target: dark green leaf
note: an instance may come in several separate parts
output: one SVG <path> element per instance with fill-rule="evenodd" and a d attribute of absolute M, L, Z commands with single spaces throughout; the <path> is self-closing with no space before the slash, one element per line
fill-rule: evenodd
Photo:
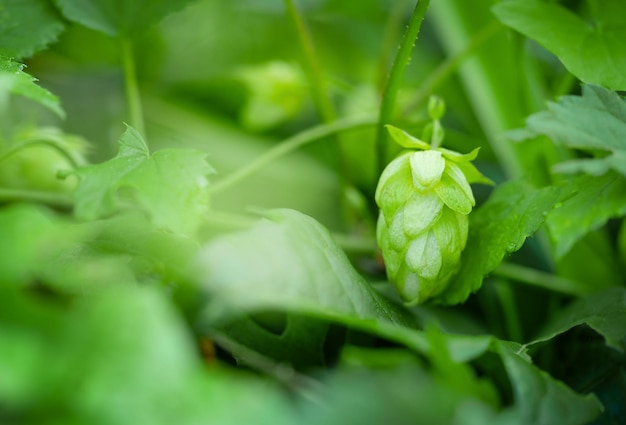
<path fill-rule="evenodd" d="M 285 314 L 285 325 L 283 330 L 279 332 L 270 330 L 262 326 L 256 321 L 248 317 L 244 317 L 229 321 L 224 324 L 219 325 L 215 331 L 219 335 L 215 338 L 218 342 L 225 336 L 239 344 L 278 363 L 286 363 L 297 369 L 325 366 L 324 349 L 328 328 L 328 323 L 297 314 Z M 239 363 L 254 366 L 256 365 L 247 358 L 246 352 L 238 352 L 236 347 L 229 350 Z M 279 312 L 274 315 L 284 315 Z"/>
<path fill-rule="evenodd" d="M 23 71 L 24 65 L 20 64 L 9 59 L 0 57 L 0 110 L 5 109 L 8 96 L 9 93 L 25 97 L 38 103 L 63 118 L 66 115 L 60 105 L 59 99 L 47 90 L 35 84 L 36 79 Z"/>
<path fill-rule="evenodd" d="M 470 294 L 480 288 L 484 276 L 494 270 L 507 255 L 520 249 L 527 238 L 536 232 L 543 223 L 549 212 L 572 194 L 572 188 L 552 186 L 540 189 L 534 189 L 522 182 L 513 181 L 502 185 L 495 190 L 487 202 L 470 215 L 470 222 L 468 240 L 461 259 L 461 268 L 446 291 L 434 300 L 444 304 L 453 304 L 465 301 Z"/>
<path fill-rule="evenodd" d="M 601 175 L 612 169 L 626 176 L 626 102 L 615 93 L 598 86 L 585 85 L 581 96 L 564 96 L 557 102 L 548 103 L 548 110 L 531 115 L 525 122 L 530 135 L 536 135 L 541 134 L 549 137 L 555 142 L 571 148 L 586 150 L 594 153 L 599 150 L 604 154 L 592 159 L 573 160 L 561 163 L 554 167 L 556 171 L 571 173 L 580 171 L 594 175 Z"/>
<path fill-rule="evenodd" d="M 611 218 L 624 216 L 626 212 L 626 177 L 610 172 L 600 177 L 588 176 L 581 176 L 573 180 L 572 184 L 576 187 L 578 191 L 575 196 L 565 202 L 548 217 L 547 224 L 555 244 L 556 257 L 562 257 L 581 237 L 605 224 Z"/>
<path fill-rule="evenodd" d="M 58 35 L 63 31 L 64 27 L 59 15 L 48 0 L 3 0 L 0 6 L 0 56 L 4 56 L 17 59 L 29 57 L 56 40 Z"/>
<path fill-rule="evenodd" d="M 59 7 L 66 17 L 87 27 L 100 31 L 112 36 L 126 36 L 139 33 L 157 22 L 169 14 L 182 8 L 192 0 L 86 0 L 82 1 L 66 0 L 55 0 Z"/>
<path fill-rule="evenodd" d="M 598 6 L 591 8 L 593 23 L 590 24 L 564 7 L 556 3 L 537 0 L 509 0 L 497 4 L 492 10 L 502 22 L 527 36 L 536 40 L 558 57 L 569 71 L 584 82 L 602 85 L 609 88 L 619 90 L 626 89 L 626 77 L 623 71 L 626 66 L 626 47 L 622 41 L 626 36 L 626 14 L 622 13 L 623 3 L 619 0 L 605 0 L 594 3 Z"/>
<path fill-rule="evenodd" d="M 578 300 L 556 314 L 543 330 L 540 336 L 530 344 L 548 340 L 578 325 L 586 324 L 604 337 L 608 345 L 626 353 L 626 289 L 621 287 L 612 287 L 601 292 Z"/>
<path fill-rule="evenodd" d="M 587 424 L 601 413 L 602 406 L 594 395 L 581 396 L 573 391 L 563 383 L 555 380 L 546 373 L 537 368 L 517 354 L 518 349 L 503 342 L 497 342 L 497 348 L 511 381 L 517 410 L 521 418 L 520 424 L 539 424 L 543 425 L 560 424 L 583 425 Z"/>
<path fill-rule="evenodd" d="M 157 228 L 162 228 L 185 234 L 193 233 L 197 228 L 207 208 L 208 196 L 206 176 L 211 173 L 212 169 L 205 160 L 206 154 L 195 150 L 177 149 L 163 149 L 150 156 L 147 146 L 138 132 L 129 127 L 119 140 L 119 151 L 116 157 L 104 163 L 81 168 L 75 172 L 80 178 L 79 185 L 74 194 L 76 202 L 75 213 L 79 218 L 92 219 L 109 215 L 128 205 L 138 206 L 150 217 Z"/>

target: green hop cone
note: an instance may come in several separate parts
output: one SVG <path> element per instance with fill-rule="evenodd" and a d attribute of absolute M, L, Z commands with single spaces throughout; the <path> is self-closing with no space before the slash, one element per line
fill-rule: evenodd
<path fill-rule="evenodd" d="M 377 239 L 383 255 L 389 280 L 394 283 L 402 297 L 409 303 L 422 303 L 443 293 L 452 277 L 459 269 L 461 254 L 466 244 L 468 232 L 468 215 L 476 203 L 469 183 L 492 183 L 469 162 L 477 157 L 478 148 L 466 155 L 441 148 L 433 149 L 426 143 L 392 126 L 388 126 L 388 130 L 396 143 L 408 149 L 391 162 L 382 173 L 377 188 L 375 198 L 380 211 L 377 227 Z"/>

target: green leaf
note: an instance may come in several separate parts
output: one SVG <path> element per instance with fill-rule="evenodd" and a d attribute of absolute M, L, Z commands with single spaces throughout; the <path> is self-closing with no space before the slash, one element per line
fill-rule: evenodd
<path fill-rule="evenodd" d="M 588 233 L 604 225 L 609 219 L 626 215 L 626 178 L 612 172 L 599 177 L 589 176 L 581 176 L 573 180 L 572 184 L 578 191 L 575 196 L 563 203 L 562 207 L 550 214 L 547 223 L 550 233 L 555 243 L 555 252 L 558 259 L 567 253 L 576 242 Z"/>
<path fill-rule="evenodd" d="M 25 66 L 6 58 L 0 57 L 0 110 L 7 109 L 8 97 L 10 93 L 25 97 L 36 102 L 52 111 L 60 117 L 64 118 L 65 114 L 60 105 L 59 99 L 47 90 L 35 84 L 36 79 L 22 70 Z"/>
<path fill-rule="evenodd" d="M 130 423 L 131 418 L 137 423 L 166 423 L 165 418 L 159 418 L 160 415 L 172 415 L 178 403 L 170 397 L 170 391 L 183 392 L 197 366 L 197 360 L 191 338 L 184 330 L 183 323 L 163 296 L 152 289 L 127 286 L 115 286 L 102 292 L 94 299 L 87 298 L 82 300 L 73 314 L 65 345 L 68 350 L 66 379 L 82 388 L 75 396 L 76 407 L 84 412 L 97 411 L 106 415 L 109 423 Z M 154 376 L 158 376 L 159 385 L 154 386 Z M 124 385 L 120 386 L 119 377 L 124 376 Z M 107 406 L 107 412 L 102 411 L 103 406 Z"/>
<path fill-rule="evenodd" d="M 47 244 L 51 243 L 51 237 L 60 226 L 60 221 L 49 212 L 31 205 L 14 205 L 0 210 L 0 235 L 2 235 L 0 246 L 0 285 L 28 283 L 31 278 L 37 273 L 41 255 Z"/>
<path fill-rule="evenodd" d="M 141 32 L 156 23 L 169 14 L 185 7 L 191 0 L 92 0 L 77 1 L 71 0 L 56 0 L 57 5 L 68 19 L 79 23 L 92 29 L 103 32 L 111 36 L 130 36 Z"/>
<path fill-rule="evenodd" d="M 266 215 L 271 219 L 264 219 L 248 230 L 216 238 L 203 248 L 198 260 L 202 285 L 214 298 L 219 306 L 211 304 L 206 310 L 208 314 L 223 312 L 231 315 L 226 306 L 230 305 L 245 310 L 260 310 L 275 309 L 328 317 L 343 316 L 366 319 L 379 319 L 393 323 L 410 324 L 411 320 L 405 310 L 382 297 L 356 272 L 343 252 L 335 243 L 326 229 L 313 219 L 296 211 L 283 209 L 270 211 Z"/>
<path fill-rule="evenodd" d="M 501 357 L 513 388 L 516 410 L 520 413 L 520 424 L 539 424 L 543 425 L 560 424 L 583 425 L 587 424 L 601 413 L 603 407 L 594 395 L 581 396 L 561 382 L 554 379 L 517 354 L 516 348 L 504 342 L 498 342 L 496 346 Z"/>
<path fill-rule="evenodd" d="M 229 350 L 240 364 L 255 367 L 254 362 L 250 362 L 245 351 L 250 350 L 267 357 L 278 363 L 286 363 L 297 369 L 325 366 L 325 344 L 328 331 L 328 322 L 316 320 L 308 316 L 275 312 L 262 315 L 256 314 L 253 319 L 249 317 L 243 317 L 230 320 L 216 326 L 214 334 L 213 329 L 203 328 L 203 332 L 207 333 L 209 338 L 216 339 L 219 344 L 219 338 L 224 336 L 244 346 L 246 350 L 238 352 L 236 347 Z M 284 329 L 269 329 L 258 322 L 259 317 L 275 319 L 274 316 L 285 317 Z"/>
<path fill-rule="evenodd" d="M 573 160 L 555 165 L 555 171 L 571 173 L 580 171 L 594 175 L 601 175 L 612 169 L 626 176 L 626 102 L 617 94 L 601 87 L 589 85 L 584 85 L 581 96 L 563 96 L 557 103 L 548 103 L 548 110 L 531 115 L 526 121 L 526 126 L 532 136 L 545 135 L 549 137 L 555 142 L 571 148 L 586 150 L 595 154 L 596 158 L 591 159 Z M 601 151 L 603 155 L 597 155 L 597 151 Z"/>
<path fill-rule="evenodd" d="M 482 284 L 483 277 L 492 271 L 501 263 L 505 256 L 520 249 L 527 238 L 533 234 L 540 228 L 549 212 L 571 195 L 572 191 L 568 186 L 558 187 L 552 186 L 540 189 L 533 189 L 523 182 L 512 181 L 497 188 L 486 203 L 470 215 L 470 220 L 468 240 L 461 257 L 461 268 L 444 293 L 433 300 L 443 304 L 453 304 L 465 301 L 469 295 L 479 289 Z"/>
<path fill-rule="evenodd" d="M 604 337 L 608 345 L 622 352 L 626 352 L 626 288 L 620 287 L 612 287 L 598 293 L 579 299 L 563 309 L 559 310 L 546 325 L 539 336 L 529 344 L 534 344 L 552 339 L 558 335 L 576 326 L 586 324 Z"/>
<path fill-rule="evenodd" d="M 623 71 L 626 66 L 626 48 L 622 41 L 626 36 L 626 15 L 622 13 L 623 3 L 619 0 L 592 1 L 591 16 L 593 22 L 590 24 L 564 7 L 556 3 L 537 0 L 510 0 L 497 4 L 493 9 L 494 13 L 502 22 L 527 36 L 536 40 L 559 58 L 570 72 L 584 82 L 601 85 L 616 90 L 626 89 L 626 77 Z"/>
<path fill-rule="evenodd" d="M 386 127 L 393 140 L 399 145 L 407 149 L 413 149 L 430 150 L 431 146 L 427 143 L 394 126 L 390 125 L 386 125 Z"/>
<path fill-rule="evenodd" d="M 49 0 L 4 0 L 0 6 L 0 56 L 4 56 L 17 59 L 28 58 L 56 40 L 58 35 L 63 31 L 64 26 L 57 12 L 52 6 Z"/>
<path fill-rule="evenodd" d="M 164 149 L 150 155 L 146 144 L 137 131 L 129 126 L 119 141 L 119 152 L 115 158 L 100 164 L 80 168 L 75 173 L 79 176 L 80 181 L 74 195 L 76 203 L 75 210 L 77 217 L 88 220 L 110 215 L 124 207 L 139 206 L 151 219 L 156 227 L 170 230 L 184 234 L 191 234 L 197 229 L 207 208 L 208 196 L 206 176 L 213 171 L 205 160 L 206 154 L 195 150 L 179 149 Z"/>

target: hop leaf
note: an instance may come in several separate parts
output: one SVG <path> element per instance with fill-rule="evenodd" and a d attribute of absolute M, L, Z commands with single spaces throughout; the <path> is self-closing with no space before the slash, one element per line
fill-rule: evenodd
<path fill-rule="evenodd" d="M 468 216 L 476 202 L 469 184 L 475 182 L 490 183 L 470 162 L 477 156 L 477 150 L 465 155 L 444 149 L 431 149 L 429 145 L 390 125 L 389 131 L 395 141 L 402 146 L 414 149 L 403 153 L 390 163 L 381 175 L 375 197 L 380 213 L 377 228 L 377 239 L 382 251 L 390 281 L 394 283 L 404 299 L 412 303 L 421 303 L 444 292 L 450 279 L 459 270 L 461 253 L 466 246 L 468 231 Z"/>

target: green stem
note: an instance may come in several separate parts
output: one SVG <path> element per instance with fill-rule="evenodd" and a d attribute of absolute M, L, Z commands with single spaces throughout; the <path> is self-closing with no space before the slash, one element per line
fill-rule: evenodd
<path fill-rule="evenodd" d="M 331 237 L 340 248 L 345 251 L 357 254 L 375 254 L 378 250 L 378 246 L 375 238 L 369 237 L 365 237 L 357 235 L 338 233 L 331 233 Z"/>
<path fill-rule="evenodd" d="M 317 404 L 321 403 L 316 395 L 327 389 L 322 384 L 322 383 L 306 375 L 301 374 L 287 364 L 282 363 L 278 363 L 272 359 L 232 339 L 225 334 L 220 332 L 212 332 L 210 338 L 218 345 L 233 355 L 238 361 L 254 368 L 272 377 L 287 387 L 297 392 Z"/>
<path fill-rule="evenodd" d="M 51 140 L 41 139 L 31 139 L 20 143 L 13 146 L 0 154 L 0 161 L 1 161 L 20 151 L 29 147 L 34 146 L 41 145 L 48 146 L 54 149 L 66 158 L 73 168 L 78 168 L 80 165 L 68 150 L 62 145 L 56 142 Z"/>
<path fill-rule="evenodd" d="M 589 290 L 576 282 L 534 269 L 519 265 L 510 263 L 501 263 L 493 272 L 493 274 L 499 276 L 515 281 L 551 290 L 560 293 L 578 296 L 587 294 Z"/>
<path fill-rule="evenodd" d="M 12 189 L 0 188 L 0 202 L 7 201 L 15 201 L 36 202 L 64 208 L 71 208 L 73 205 L 73 201 L 68 197 L 64 195 L 55 193 L 34 191 L 17 189 Z"/>
<path fill-rule="evenodd" d="M 498 160 L 499 164 L 507 177 L 513 179 L 522 177 L 524 173 L 522 161 L 519 155 L 520 147 L 505 139 L 504 132 L 510 129 L 519 127 L 527 113 L 523 108 L 524 103 L 520 95 L 526 88 L 526 82 L 513 78 L 520 66 L 519 59 L 512 43 L 505 37 L 492 37 L 475 52 L 471 59 L 464 61 L 458 73 L 474 112 Z M 434 28 L 445 49 L 452 55 L 466 47 L 467 41 L 484 28 L 493 18 L 489 9 L 491 2 L 469 2 L 465 0 L 439 0 L 433 5 L 431 17 Z"/>
<path fill-rule="evenodd" d="M 125 85 L 126 98 L 130 123 L 144 138 L 146 137 L 142 107 L 137 78 L 133 50 L 132 41 L 124 37 L 121 41 L 121 45 Z"/>
<path fill-rule="evenodd" d="M 554 97 L 557 98 L 569 94 L 572 90 L 578 81 L 578 80 L 574 75 L 567 71 L 565 71 L 564 75 L 558 82 L 554 91 Z"/>
<path fill-rule="evenodd" d="M 316 54 L 311 35 L 306 26 L 304 21 L 295 4 L 295 0 L 285 0 L 288 13 L 295 25 L 298 36 L 303 49 L 310 76 L 313 95 L 316 106 L 323 122 L 328 123 L 335 120 L 336 115 L 326 87 L 324 76 Z"/>
<path fill-rule="evenodd" d="M 469 43 L 461 50 L 439 65 L 426 79 L 420 86 L 415 96 L 407 106 L 404 111 L 405 115 L 409 113 L 426 102 L 429 96 L 438 88 L 454 73 L 458 70 L 459 66 L 479 48 L 483 44 L 489 39 L 505 27 L 498 21 L 494 21 L 486 26 L 479 32 L 473 36 Z"/>
<path fill-rule="evenodd" d="M 504 322 L 508 339 L 518 342 L 522 342 L 524 339 L 522 327 L 519 318 L 518 310 L 513 291 L 509 282 L 505 280 L 498 280 L 494 286 L 496 295 L 499 300 L 502 314 L 504 317 Z"/>
<path fill-rule="evenodd" d="M 397 47 L 397 40 L 399 36 L 405 11 L 408 5 L 408 1 L 398 1 L 393 4 L 386 26 L 383 38 L 382 47 L 378 65 L 377 76 L 376 80 L 377 90 L 382 96 L 383 91 L 384 91 L 389 64 L 395 48 Z"/>
<path fill-rule="evenodd" d="M 386 164 L 387 136 L 385 125 L 390 124 L 393 116 L 397 95 L 402 83 L 405 71 L 411 58 L 411 54 L 427 9 L 431 0 L 418 0 L 410 20 L 409 25 L 406 31 L 388 77 L 381 103 L 378 123 L 376 145 L 376 160 L 378 173 L 381 173 Z"/>
<path fill-rule="evenodd" d="M 312 127 L 287 139 L 271 148 L 253 161 L 240 168 L 231 174 L 220 180 L 211 187 L 211 194 L 218 193 L 236 184 L 248 177 L 273 161 L 305 145 L 333 134 L 348 130 L 377 125 L 374 117 L 359 117 L 339 120 L 332 123 Z"/>

